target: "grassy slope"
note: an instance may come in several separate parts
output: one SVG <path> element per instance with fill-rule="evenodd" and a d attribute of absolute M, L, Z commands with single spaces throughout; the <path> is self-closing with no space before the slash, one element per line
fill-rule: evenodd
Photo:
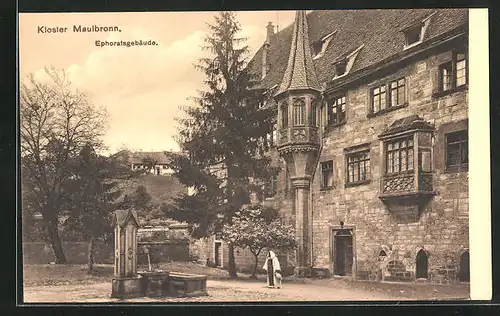
<path fill-rule="evenodd" d="M 146 175 L 142 175 L 131 180 L 123 181 L 120 186 L 124 194 L 132 194 L 136 189 L 140 185 L 144 186 L 151 197 L 151 204 L 157 206 L 163 203 L 171 203 L 174 197 L 187 193 L 187 189 L 180 184 L 177 179 L 171 176 L 160 176 L 150 174 Z M 160 218 L 162 223 L 167 222 L 175 222 L 165 218 L 164 218 L 157 208 L 156 208 L 151 215 L 156 218 Z M 149 223 L 153 225 L 157 224 L 161 224 L 158 220 L 154 220 Z M 146 220 L 143 217 L 138 220 Z"/>
<path fill-rule="evenodd" d="M 174 177 L 168 176 L 145 175 L 133 180 L 136 185 L 142 185 L 146 187 L 148 193 L 151 195 L 153 204 L 160 204 L 163 202 L 169 202 L 174 197 L 181 194 L 185 193 L 186 190 Z"/>

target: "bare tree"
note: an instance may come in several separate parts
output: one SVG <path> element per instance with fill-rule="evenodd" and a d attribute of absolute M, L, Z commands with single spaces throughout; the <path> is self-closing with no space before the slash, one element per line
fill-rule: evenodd
<path fill-rule="evenodd" d="M 82 148 L 89 144 L 96 148 L 102 148 L 102 143 L 100 139 L 104 132 L 107 115 L 104 109 L 95 107 L 89 103 L 87 97 L 73 87 L 64 71 L 45 68 L 46 80 L 37 80 L 33 74 L 28 75 L 25 81 L 21 83 L 20 100 L 20 117 L 22 185 L 33 193 L 30 203 L 41 213 L 47 226 L 47 233 L 56 258 L 56 263 L 65 263 L 66 261 L 58 231 L 59 218 L 65 202 L 66 195 L 64 191 L 64 185 L 72 176 L 71 162 L 78 156 Z"/>

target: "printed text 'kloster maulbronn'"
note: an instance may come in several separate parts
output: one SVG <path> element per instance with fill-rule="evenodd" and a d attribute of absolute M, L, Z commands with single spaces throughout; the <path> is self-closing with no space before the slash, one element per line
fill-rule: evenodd
<path fill-rule="evenodd" d="M 111 32 L 121 32 L 121 29 L 117 26 L 111 26 L 89 25 L 73 25 L 72 27 L 62 26 L 38 26 L 36 31 L 40 34 L 64 33 L 70 32 L 77 33 L 88 33 Z"/>

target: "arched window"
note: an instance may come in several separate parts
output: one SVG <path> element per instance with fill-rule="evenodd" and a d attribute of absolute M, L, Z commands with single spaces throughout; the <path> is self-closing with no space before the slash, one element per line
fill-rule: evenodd
<path fill-rule="evenodd" d="M 459 280 L 462 281 L 469 282 L 470 280 L 470 272 L 469 251 L 465 251 L 460 257 L 460 263 L 458 277 L 459 275 Z"/>
<path fill-rule="evenodd" d="M 293 118 L 294 118 L 293 122 L 295 126 L 300 125 L 304 125 L 305 117 L 305 102 L 301 99 L 299 99 L 294 101 L 293 106 Z"/>
<path fill-rule="evenodd" d="M 427 279 L 428 277 L 428 257 L 426 252 L 422 249 L 420 249 L 417 254 L 416 259 L 416 279 L 423 278 Z"/>
<path fill-rule="evenodd" d="M 287 128 L 288 126 L 288 104 L 285 102 L 284 101 L 281 105 L 281 128 Z"/>
<path fill-rule="evenodd" d="M 309 123 L 310 121 L 310 126 L 317 127 L 317 107 L 316 102 L 313 102 L 311 105 L 310 114 L 310 118 Z"/>

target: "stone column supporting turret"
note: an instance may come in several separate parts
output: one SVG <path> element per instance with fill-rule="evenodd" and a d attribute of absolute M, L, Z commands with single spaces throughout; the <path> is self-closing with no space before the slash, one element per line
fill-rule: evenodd
<path fill-rule="evenodd" d="M 288 64 L 278 91 L 274 97 L 278 105 L 278 133 L 277 148 L 280 155 L 284 158 L 291 180 L 294 193 L 294 211 L 296 220 L 297 258 L 295 273 L 299 276 L 310 276 L 312 264 L 311 252 L 312 244 L 312 239 L 310 226 L 312 222 L 310 215 L 311 206 L 309 202 L 311 177 L 314 173 L 316 166 L 320 142 L 318 123 L 319 113 L 320 87 L 314 67 L 309 45 L 306 15 L 304 11 L 298 11 L 296 15 L 293 35 Z"/>

